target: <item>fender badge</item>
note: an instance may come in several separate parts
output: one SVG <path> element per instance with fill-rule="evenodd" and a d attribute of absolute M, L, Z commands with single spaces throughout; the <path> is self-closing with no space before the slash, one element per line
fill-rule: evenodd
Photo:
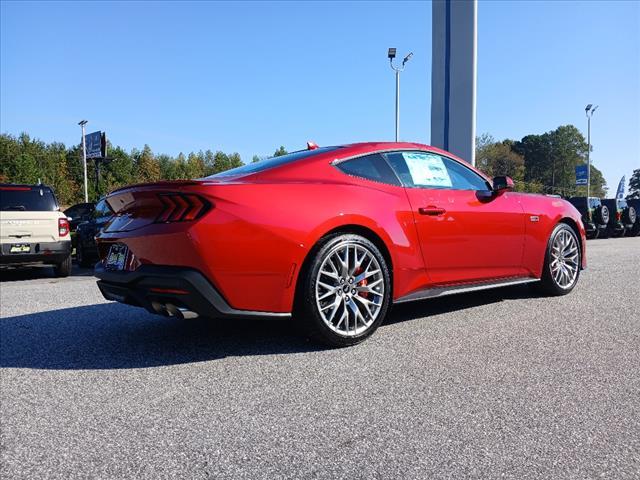
<path fill-rule="evenodd" d="M 533 222 L 538 222 L 539 220 L 539 216 L 533 215 L 531 216 L 530 217 L 530 221 Z"/>

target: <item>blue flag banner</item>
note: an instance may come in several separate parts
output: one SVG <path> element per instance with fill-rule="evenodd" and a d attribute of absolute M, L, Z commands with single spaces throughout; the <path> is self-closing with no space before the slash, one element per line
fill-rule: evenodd
<path fill-rule="evenodd" d="M 98 158 L 102 157 L 102 141 L 101 130 L 96 132 L 90 133 L 85 135 L 86 153 L 86 157 L 89 159 L 94 158 Z"/>
<path fill-rule="evenodd" d="M 585 186 L 587 185 L 588 177 L 588 166 L 586 165 L 579 165 L 575 167 L 576 181 L 576 186 L 581 186 L 581 185 Z"/>
<path fill-rule="evenodd" d="M 625 176 L 623 176 L 620 181 L 618 187 L 617 191 L 616 198 L 621 199 L 625 198 L 624 197 L 625 185 Z"/>

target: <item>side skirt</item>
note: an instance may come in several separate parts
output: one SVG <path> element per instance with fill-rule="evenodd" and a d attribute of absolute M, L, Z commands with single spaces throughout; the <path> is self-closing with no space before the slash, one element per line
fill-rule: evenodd
<path fill-rule="evenodd" d="M 453 285 L 428 288 L 414 292 L 396 299 L 393 303 L 401 303 L 456 294 L 478 291 L 495 288 L 537 282 L 541 279 L 526 277 L 512 277 L 504 279 Z"/>

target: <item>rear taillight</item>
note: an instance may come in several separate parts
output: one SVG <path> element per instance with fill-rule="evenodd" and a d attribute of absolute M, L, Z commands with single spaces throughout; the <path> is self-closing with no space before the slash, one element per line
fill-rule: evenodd
<path fill-rule="evenodd" d="M 617 211 L 616 214 L 616 219 L 617 221 L 621 221 L 622 217 L 622 213 L 619 211 Z"/>
<path fill-rule="evenodd" d="M 70 226 L 68 220 L 65 218 L 59 218 L 58 222 L 59 234 L 60 237 L 63 237 L 69 234 L 70 230 Z"/>
<path fill-rule="evenodd" d="M 170 193 L 157 195 L 163 206 L 162 210 L 156 219 L 156 223 L 163 223 L 189 221 L 195 220 L 199 218 L 210 209 L 211 205 L 208 201 L 194 194 Z"/>

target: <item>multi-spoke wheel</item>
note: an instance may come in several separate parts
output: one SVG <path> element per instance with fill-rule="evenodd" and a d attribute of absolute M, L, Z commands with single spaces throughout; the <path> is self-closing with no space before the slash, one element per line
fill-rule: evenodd
<path fill-rule="evenodd" d="M 544 269 L 540 285 L 545 292 L 554 295 L 563 295 L 570 292 L 575 286 L 579 277 L 581 265 L 581 254 L 579 241 L 577 236 L 571 227 L 563 223 L 559 223 L 554 229 L 550 237 L 545 258 Z"/>
<path fill-rule="evenodd" d="M 304 280 L 303 302 L 301 316 L 312 336 L 324 343 L 333 346 L 346 346 L 358 343 L 373 333 L 386 314 L 390 296 L 390 276 L 385 260 L 376 246 L 364 237 L 350 234 L 327 237 L 317 252 L 307 271 Z"/>

